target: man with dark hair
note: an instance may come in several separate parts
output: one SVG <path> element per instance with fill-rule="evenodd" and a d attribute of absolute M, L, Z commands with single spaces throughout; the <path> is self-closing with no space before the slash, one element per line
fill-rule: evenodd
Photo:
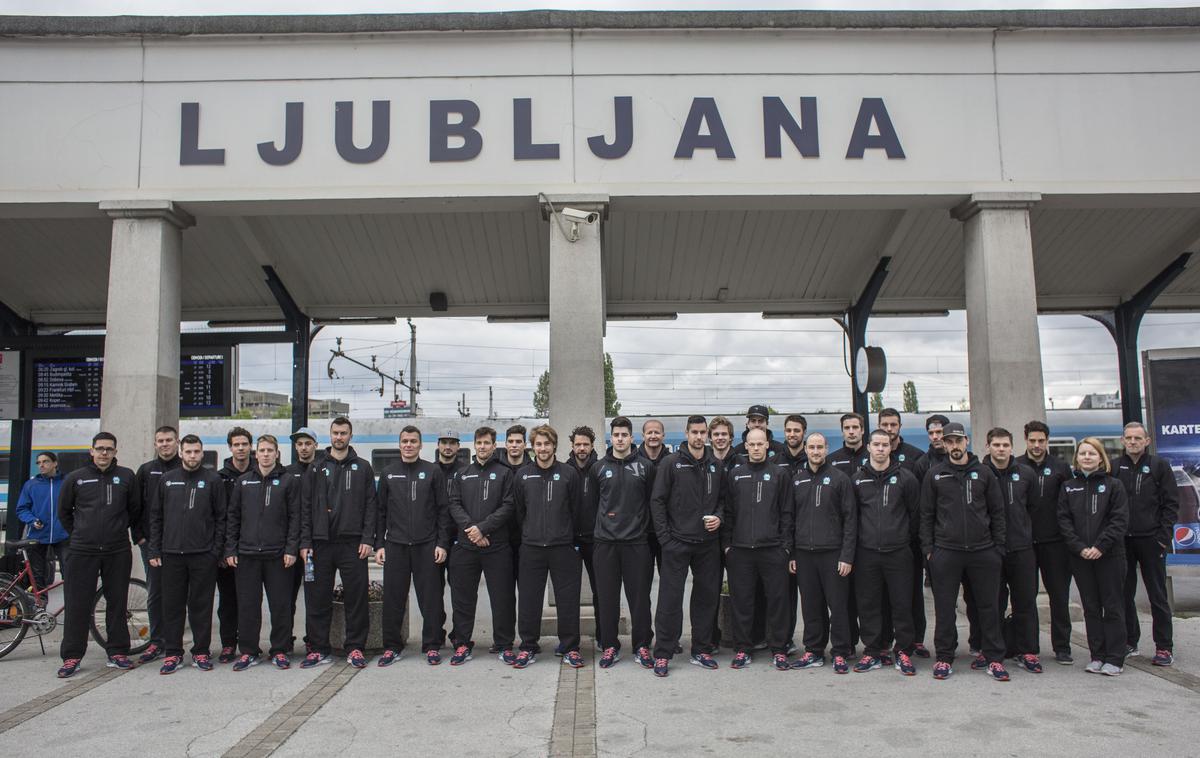
<path fill-rule="evenodd" d="M 515 423 L 506 430 L 505 447 L 504 454 L 499 456 L 500 462 L 507 466 L 514 475 L 519 468 L 533 461 L 527 446 L 527 430 L 525 426 Z M 520 550 L 522 533 L 522 529 L 513 529 L 510 543 L 514 584 L 519 581 L 520 563 Z"/>
<path fill-rule="evenodd" d="M 437 442 L 437 450 L 435 461 L 442 472 L 445 480 L 446 498 L 448 503 L 454 479 L 462 469 L 466 467 L 468 459 L 464 459 L 461 454 L 461 439 L 459 433 L 451 429 L 447 429 L 440 433 Z M 439 604 L 439 611 L 440 617 L 437 625 L 439 630 L 438 645 L 439 650 L 445 644 L 446 638 L 445 626 L 447 618 L 444 604 Z M 443 587 L 447 584 L 448 579 L 449 559 L 438 565 Z"/>
<path fill-rule="evenodd" d="M 1051 626 L 1050 635 L 1056 662 L 1062 665 L 1072 665 L 1071 644 L 1070 587 L 1071 581 L 1070 554 L 1060 530 L 1057 516 L 1058 500 L 1062 485 L 1073 477 L 1070 468 L 1066 463 L 1049 453 L 1048 443 L 1050 431 L 1045 423 L 1034 419 L 1024 426 L 1026 453 L 1016 459 L 1035 471 L 1036 479 L 1028 494 L 1028 502 L 1036 562 L 1049 602 Z"/>
<path fill-rule="evenodd" d="M 598 459 L 594 448 L 595 432 L 588 426 L 584 425 L 575 428 L 571 434 L 572 451 L 566 462 L 575 469 L 581 480 L 582 490 L 576 522 L 576 533 L 575 544 L 587 573 L 591 591 L 595 626 L 596 633 L 600 628 L 600 610 L 597 601 L 596 571 L 594 563 L 594 536 L 599 500 L 599 489 L 590 481 L 589 472 Z"/>
<path fill-rule="evenodd" d="M 1148 452 L 1149 440 L 1145 426 L 1138 421 L 1125 424 L 1122 438 L 1124 452 L 1113 464 L 1113 475 L 1122 482 L 1128 496 L 1129 522 L 1125 545 L 1127 568 L 1125 583 L 1125 619 L 1127 634 L 1127 656 L 1137 656 L 1141 631 L 1135 602 L 1139 568 L 1151 608 L 1152 618 L 1152 634 L 1156 651 L 1151 663 L 1156 666 L 1171 666 L 1173 661 L 1172 615 L 1167 594 L 1165 556 L 1169 549 L 1179 506 L 1177 485 L 1170 461 Z"/>
<path fill-rule="evenodd" d="M 522 548 L 520 560 L 518 623 L 521 640 L 520 651 L 513 663 L 514 668 L 522 669 L 535 662 L 538 651 L 547 576 L 553 585 L 557 615 L 559 646 L 563 653 L 563 664 L 578 668 L 585 664 L 579 651 L 580 631 L 579 607 L 581 564 L 578 552 L 574 549 L 575 521 L 582 489 L 580 479 L 572 467 L 555 459 L 558 442 L 557 432 L 547 424 L 533 428 L 531 435 L 536 460 L 518 470 L 514 484 L 514 499 L 518 523 L 522 525 Z"/>
<path fill-rule="evenodd" d="M 843 438 L 843 446 L 831 453 L 827 459 L 831 466 L 851 476 L 861 467 L 867 465 L 869 456 L 863 439 L 865 428 L 863 417 L 856 413 L 845 413 L 840 418 L 840 426 Z"/>
<path fill-rule="evenodd" d="M 369 461 L 359 457 L 351 444 L 353 427 L 348 419 L 339 416 L 330 425 L 330 448 L 309 468 L 308 481 L 302 492 L 300 551 L 301 561 L 312 557 L 315 580 L 305 583 L 306 609 L 306 630 L 311 650 L 300 665 L 303 669 L 331 662 L 332 645 L 329 639 L 335 576 L 340 574 L 345 610 L 345 648 L 348 663 L 355 668 L 363 668 L 368 664 L 363 653 L 369 629 L 367 557 L 373 553 L 377 523 L 377 497 L 374 472 Z"/>
<path fill-rule="evenodd" d="M 929 445 L 926 453 L 917 460 L 913 470 L 919 482 L 923 482 L 924 476 L 932 465 L 946 460 L 946 455 L 943 444 L 943 428 L 951 421 L 943 414 L 933 414 L 927 418 L 925 424 Z"/>
<path fill-rule="evenodd" d="M 301 427 L 290 435 L 295 455 L 293 462 L 285 467 L 285 472 L 297 480 L 297 486 L 302 490 L 307 481 L 307 473 L 315 459 L 317 446 L 316 432 L 308 427 Z M 298 560 L 293 568 L 293 583 L 291 605 L 291 616 L 295 618 L 299 592 L 303 585 L 306 572 L 306 561 Z M 305 655 L 310 652 L 307 636 L 305 636 Z M 294 651 L 294 636 L 289 654 Z M 299 502 L 303 503 L 303 494 Z"/>
<path fill-rule="evenodd" d="M 185 435 L 180 442 L 181 467 L 162 474 L 151 496 L 149 548 L 151 564 L 161 571 L 163 610 L 164 661 L 160 669 L 161 674 L 172 674 L 182 663 L 185 614 L 192 631 L 192 665 L 202 671 L 212 671 L 210 647 L 217 562 L 223 555 L 225 544 L 227 506 L 222 478 L 214 471 L 203 467 L 203 443 L 197 435 Z"/>
<path fill-rule="evenodd" d="M 913 595 L 912 604 L 914 624 L 914 655 L 921 658 L 930 658 L 930 653 L 923 642 L 926 635 L 927 625 L 925 596 L 926 572 L 925 559 L 918 536 L 911 544 L 913 556 Z M 917 460 L 912 469 L 918 483 L 922 483 L 930 467 L 947 459 L 943 447 L 942 434 L 944 426 L 950 422 L 948 418 L 941 414 L 933 414 L 926 419 L 925 425 L 929 442 L 928 451 Z"/>
<path fill-rule="evenodd" d="M 221 663 L 232 663 L 237 659 L 239 606 L 238 602 L 236 569 L 230 566 L 223 558 L 217 568 L 217 578 L 219 635 L 222 648 L 217 660 Z M 218 472 L 224 483 L 227 504 L 231 503 L 237 479 L 251 470 L 251 452 L 253 445 L 253 437 L 249 431 L 236 425 L 227 434 L 227 446 L 232 455 L 223 461 L 222 467 Z"/>
<path fill-rule="evenodd" d="M 658 533 L 662 536 L 663 556 L 655 621 L 654 671 L 658 676 L 665 676 L 681 637 L 683 618 L 683 595 L 689 568 L 692 573 L 692 589 L 690 602 L 691 640 L 690 662 L 706 669 L 717 669 L 715 622 L 720 597 L 722 572 L 719 530 L 722 523 L 720 493 L 724 469 L 705 443 L 709 431 L 704 416 L 694 415 L 687 419 L 686 444 L 664 459 L 656 474 L 650 510 Z"/>
<path fill-rule="evenodd" d="M 650 518 L 649 502 L 653 486 L 654 471 L 647 461 L 634 453 L 632 443 L 632 424 L 627 417 L 617 416 L 610 424 L 611 449 L 589 469 L 586 480 L 598 493 L 598 506 L 594 524 L 595 564 L 597 575 L 598 640 L 602 653 L 599 663 L 601 668 L 610 668 L 621 657 L 618 630 L 621 591 L 623 585 L 631 616 L 631 644 L 638 662 L 645 668 L 654 668 L 654 660 L 650 648 L 653 635 L 650 602 L 650 590 L 653 577 L 653 560 L 646 536 Z"/>
<path fill-rule="evenodd" d="M 798 669 L 821 667 L 825 661 L 824 650 L 830 642 L 834 673 L 844 674 L 849 672 L 850 640 L 847 595 L 857 547 L 858 507 L 848 478 L 826 461 L 827 442 L 824 435 L 815 432 L 807 437 L 805 462 L 793 472 L 792 493 L 795 525 L 790 536 L 793 556 L 788 568 L 798 583 L 803 606 L 805 654 L 790 665 Z"/>
<path fill-rule="evenodd" d="M 159 426 L 154 435 L 155 457 L 139 466 L 135 475 L 143 506 L 142 521 L 139 530 L 142 537 L 138 542 L 147 584 L 147 610 L 150 634 L 150 644 L 138 660 L 139 665 L 150 663 L 163 655 L 161 570 L 150 562 L 149 527 L 149 505 L 163 473 L 180 468 L 181 460 L 178 451 L 178 430 L 172 426 Z"/>
<path fill-rule="evenodd" d="M 721 544 L 726 555 L 733 615 L 736 653 L 730 667 L 737 670 L 751 664 L 751 629 L 754 612 L 754 588 L 761 580 L 766 594 L 766 642 L 772 653 L 776 670 L 790 669 L 785 638 L 788 615 L 786 590 L 788 585 L 788 542 L 792 527 L 791 480 L 787 468 L 768 461 L 768 441 L 765 428 L 750 429 L 745 438 L 747 456 L 725 472 L 721 497 Z"/>
<path fill-rule="evenodd" d="M 748 453 L 745 441 L 750 431 L 756 429 L 762 429 L 767 438 L 767 459 L 772 462 L 777 462 L 777 457 L 782 455 L 785 449 L 782 443 L 774 439 L 773 434 L 769 427 L 769 408 L 765 405 L 751 405 L 747 412 L 745 429 L 742 434 L 742 441 L 732 450 L 735 456 L 744 457 Z"/>
<path fill-rule="evenodd" d="M 990 676 L 997 681 L 1009 681 L 1009 675 L 1003 664 L 1005 649 L 997 607 L 1003 550 L 1006 543 L 1005 504 L 996 475 L 968 451 L 968 441 L 962 424 L 950 423 L 943 428 L 943 441 L 948 460 L 931 467 L 922 488 L 920 518 L 920 538 L 932 578 L 935 607 L 935 650 L 937 658 L 933 673 L 934 679 L 946 679 L 953 674 L 952 666 L 958 641 L 956 605 L 960 586 L 968 580 L 978 615 L 982 649 Z"/>
<path fill-rule="evenodd" d="M 31 568 L 38 587 L 42 589 L 55 581 L 54 562 L 51 555 L 61 563 L 65 577 L 69 548 L 69 535 L 57 518 L 57 503 L 62 490 L 63 474 L 58 471 L 58 460 L 55 452 L 43 451 L 36 456 L 38 473 L 24 484 L 17 502 L 17 516 L 26 526 L 25 539 L 37 540 L 38 544 L 29 548 Z M 45 606 L 41 596 L 35 599 L 39 606 Z"/>
<path fill-rule="evenodd" d="M 913 629 L 911 607 L 912 562 L 909 550 L 913 531 L 916 527 L 920 488 L 912 474 L 891 457 L 892 448 L 890 433 L 877 428 L 870 433 L 868 462 L 856 470 L 851 480 L 858 508 L 858 543 L 854 565 L 856 604 L 865 652 L 852 669 L 861 673 L 881 668 L 888 640 L 894 638 L 895 666 L 903 675 L 912 676 L 917 672 L 910 658 L 913 642 Z M 887 629 L 884 611 L 885 592 L 891 607 L 891 630 Z"/>
<path fill-rule="evenodd" d="M 471 659 L 480 574 L 486 581 L 492 614 L 493 644 L 490 653 L 499 654 L 500 661 L 511 666 L 517 658 L 513 651 L 516 617 L 516 598 L 513 578 L 510 541 L 517 528 L 513 498 L 514 473 L 496 455 L 496 431 L 487 426 L 476 429 L 474 436 L 475 459 L 452 482 L 449 509 L 457 538 L 451 548 L 449 567 L 453 621 L 450 637 L 457 658 L 461 649 L 466 648 L 461 664 Z"/>
<path fill-rule="evenodd" d="M 906 442 L 900 434 L 902 421 L 899 410 L 889 407 L 879 411 L 877 420 L 879 428 L 887 432 L 890 436 L 892 447 L 892 456 L 915 475 L 915 466 L 924 453 L 918 448 Z"/>
<path fill-rule="evenodd" d="M 794 472 L 803 466 L 805 460 L 805 437 L 807 429 L 807 419 L 801 414 L 791 414 L 786 417 L 784 425 L 784 449 L 780 462 Z"/>
<path fill-rule="evenodd" d="M 117 440 L 111 433 L 102 431 L 92 438 L 91 463 L 65 476 L 58 504 L 58 519 L 72 537 L 71 575 L 65 585 L 63 636 L 61 646 L 62 667 L 57 671 L 60 678 L 70 677 L 77 672 L 86 649 L 93 602 L 99 580 L 106 602 L 107 667 L 129 669 L 135 665 L 128 658 L 130 639 L 126 613 L 132 558 L 130 540 L 139 541 L 142 510 L 141 496 L 132 471 L 116 464 Z"/>
<path fill-rule="evenodd" d="M 382 472 L 379 481 L 375 561 L 384 567 L 383 653 L 376 663 L 381 667 L 389 666 L 400 658 L 406 641 L 402 633 L 402 624 L 407 610 L 410 585 L 414 586 L 423 621 L 421 647 L 429 666 L 441 663 L 440 648 L 443 642 L 444 588 L 440 567 L 447 560 L 452 530 L 445 477 L 439 465 L 420 459 L 421 433 L 417 427 L 408 424 L 401 431 L 399 437 L 401 460 Z M 451 662 L 454 666 L 470 660 L 470 647 L 457 648 Z"/>
<path fill-rule="evenodd" d="M 232 668 L 236 673 L 257 665 L 261 655 L 260 638 L 264 588 L 270 614 L 270 644 L 268 652 L 274 665 L 282 671 L 291 667 L 288 652 L 294 643 L 291 604 L 292 568 L 297 560 L 300 525 L 300 481 L 288 475 L 279 461 L 278 441 L 271 435 L 261 435 L 257 441 L 254 468 L 238 478 L 228 509 L 228 521 L 225 557 L 228 565 L 237 569 L 239 608 L 239 657 Z"/>

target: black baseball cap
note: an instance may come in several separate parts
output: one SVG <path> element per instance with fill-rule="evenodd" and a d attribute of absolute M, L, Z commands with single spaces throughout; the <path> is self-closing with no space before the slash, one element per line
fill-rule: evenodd
<path fill-rule="evenodd" d="M 758 417 L 769 418 L 769 414 L 767 406 L 763 405 L 751 405 L 746 414 L 747 418 Z"/>
<path fill-rule="evenodd" d="M 928 417 L 925 422 L 925 426 L 927 430 L 931 427 L 936 424 L 943 427 L 950 423 L 950 420 L 945 416 L 941 414 L 935 414 Z"/>
<path fill-rule="evenodd" d="M 962 423 L 952 422 L 944 425 L 943 428 L 943 438 L 950 437 L 959 437 L 966 438 L 967 435 L 963 426 Z"/>

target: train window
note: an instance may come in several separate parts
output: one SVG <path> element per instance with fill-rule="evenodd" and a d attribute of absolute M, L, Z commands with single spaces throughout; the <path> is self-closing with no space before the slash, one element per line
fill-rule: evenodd
<path fill-rule="evenodd" d="M 215 470 L 218 468 L 218 457 L 215 450 L 206 450 L 203 452 L 202 463 L 202 467 Z"/>
<path fill-rule="evenodd" d="M 65 475 L 88 464 L 91 461 L 89 451 L 65 451 L 57 453 L 58 457 L 58 470 Z"/>
<path fill-rule="evenodd" d="M 0 477 L 8 482 L 10 457 L 8 454 L 0 454 Z"/>
<path fill-rule="evenodd" d="M 1049 453 L 1057 458 L 1070 464 L 1074 457 L 1076 442 L 1074 438 L 1067 438 L 1051 438 L 1048 442 L 1048 447 Z"/>
<path fill-rule="evenodd" d="M 1109 457 L 1111 462 L 1115 465 L 1117 459 L 1124 454 L 1124 449 L 1121 437 L 1098 437 Z"/>
<path fill-rule="evenodd" d="M 372 451 L 371 458 L 372 465 L 377 475 L 388 467 L 402 460 L 399 449 L 377 449 Z"/>

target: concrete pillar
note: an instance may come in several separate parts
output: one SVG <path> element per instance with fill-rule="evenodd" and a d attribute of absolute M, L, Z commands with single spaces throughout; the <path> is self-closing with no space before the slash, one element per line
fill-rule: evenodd
<path fill-rule="evenodd" d="M 588 425 L 596 432 L 598 447 L 606 436 L 604 422 L 603 341 L 605 330 L 605 310 L 601 240 L 601 228 L 607 209 L 607 196 L 552 196 L 551 201 L 558 215 L 552 218 L 546 205 L 542 208 L 550 223 L 549 268 L 549 308 L 550 330 L 549 361 L 550 378 L 549 397 L 549 421 L 559 434 L 559 458 L 565 460 L 570 450 L 570 432 L 575 426 Z M 599 214 L 594 223 L 573 222 L 560 214 L 564 207 Z"/>
<path fill-rule="evenodd" d="M 1015 448 L 1023 448 L 1021 428 L 1029 419 L 1046 419 L 1029 210 L 1042 197 L 1035 193 L 988 193 L 975 195 L 951 211 L 952 216 L 963 223 L 969 384 L 973 449 L 980 455 L 985 451 L 987 430 L 998 425 L 1013 431 Z"/>
<path fill-rule="evenodd" d="M 132 469 L 153 457 L 153 430 L 162 425 L 178 426 L 179 394 L 182 230 L 195 221 L 169 201 L 112 201 L 100 203 L 100 209 L 113 218 L 101 408 L 101 428 L 114 433 L 118 440 L 118 460 Z"/>

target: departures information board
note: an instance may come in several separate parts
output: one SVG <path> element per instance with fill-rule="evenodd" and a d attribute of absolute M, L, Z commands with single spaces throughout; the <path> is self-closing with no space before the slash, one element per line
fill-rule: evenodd
<path fill-rule="evenodd" d="M 103 375 L 103 356 L 84 350 L 31 350 L 26 353 L 24 371 L 28 391 L 24 416 L 33 419 L 98 417 L 100 413 L 101 390 Z M 234 378 L 234 347 L 215 347 L 182 352 L 180 358 L 180 416 L 186 417 L 231 415 Z"/>

